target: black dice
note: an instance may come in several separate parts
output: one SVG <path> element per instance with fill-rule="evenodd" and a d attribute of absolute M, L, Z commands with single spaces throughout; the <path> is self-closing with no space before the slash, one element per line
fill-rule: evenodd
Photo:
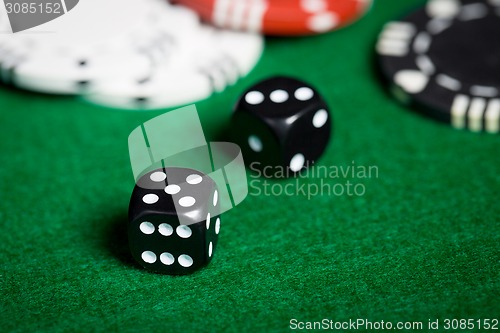
<path fill-rule="evenodd" d="M 189 274 L 208 264 L 211 260 L 216 247 L 220 228 L 219 205 L 219 197 L 216 184 L 211 178 L 195 170 L 183 168 L 163 168 L 146 173 L 137 182 L 132 194 L 129 209 L 129 222 L 128 226 L 129 244 L 132 255 L 139 264 L 148 269 L 160 273 L 176 275 Z"/>
<path fill-rule="evenodd" d="M 289 175 L 295 173 L 310 165 L 322 155 L 329 141 L 331 129 L 330 114 L 326 104 L 316 90 L 309 85 L 296 79 L 285 77 L 274 77 L 258 83 L 245 92 L 237 104 L 232 119 L 231 126 L 234 140 L 241 148 L 244 154 L 245 161 L 253 169 L 262 169 L 268 166 L 284 168 Z"/>

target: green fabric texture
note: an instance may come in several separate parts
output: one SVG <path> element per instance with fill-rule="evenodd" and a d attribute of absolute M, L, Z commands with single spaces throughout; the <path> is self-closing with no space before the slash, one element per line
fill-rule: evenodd
<path fill-rule="evenodd" d="M 262 60 L 251 74 L 227 90 L 197 104 L 208 142 L 220 140 L 229 124 L 230 111 L 241 93 L 256 81 L 277 74 L 293 75 L 313 84 L 324 96 L 334 117 L 334 137 L 318 166 L 377 166 L 379 178 L 307 178 L 269 181 L 269 186 L 292 184 L 290 188 L 350 182 L 364 184 L 365 195 L 319 195 L 308 198 L 302 193 L 270 197 L 251 189 L 246 201 L 223 216 L 218 247 L 209 266 L 193 275 L 176 277 L 153 274 L 139 268 L 131 259 L 126 238 L 127 208 L 134 184 L 128 156 L 127 137 L 131 131 L 142 123 L 166 111 L 133 112 L 102 108 L 74 98 L 40 95 L 3 87 L 0 91 L 0 256 L 0 331 L 5 332 L 228 332 L 290 331 L 290 320 L 306 321 L 364 319 L 372 321 L 423 321 L 425 329 L 428 320 L 498 318 L 500 313 L 499 239 L 500 137 L 459 131 L 411 112 L 389 97 L 375 72 L 373 48 L 382 24 L 418 6 L 422 1 L 383 0 L 376 3 L 368 15 L 354 25 L 329 34 L 305 38 L 268 38 Z"/>

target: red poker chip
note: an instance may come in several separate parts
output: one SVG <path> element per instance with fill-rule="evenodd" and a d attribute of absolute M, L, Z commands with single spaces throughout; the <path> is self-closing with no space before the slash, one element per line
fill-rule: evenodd
<path fill-rule="evenodd" d="M 259 32 L 269 35 L 292 36 L 317 34 L 330 31 L 353 22 L 362 16 L 370 6 L 372 0 L 174 0 L 178 3 L 189 7 L 197 12 L 204 20 L 222 28 Z"/>

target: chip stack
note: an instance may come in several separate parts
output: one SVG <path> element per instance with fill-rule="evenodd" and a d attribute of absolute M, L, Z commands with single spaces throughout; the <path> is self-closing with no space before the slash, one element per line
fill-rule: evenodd
<path fill-rule="evenodd" d="M 263 50 L 263 39 L 259 34 L 221 30 L 200 23 L 197 14 L 190 9 L 157 0 L 85 0 L 63 15 L 45 24 L 15 34 L 7 33 L 13 30 L 4 6 L 0 8 L 0 44 L 1 82 L 21 88 L 44 93 L 81 96 L 85 99 L 107 106 L 130 109 L 146 109 L 167 108 L 196 102 L 224 89 L 249 73 L 259 60 Z"/>

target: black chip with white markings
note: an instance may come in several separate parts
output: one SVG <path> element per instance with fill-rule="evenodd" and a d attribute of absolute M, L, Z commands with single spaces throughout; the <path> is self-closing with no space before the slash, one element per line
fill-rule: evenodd
<path fill-rule="evenodd" d="M 427 115 L 450 124 L 455 128 L 481 132 L 500 133 L 500 0 L 481 1 L 475 0 L 430 0 L 425 7 L 413 13 L 402 20 L 387 23 L 379 37 L 376 49 L 382 74 L 391 82 L 391 91 L 398 100 L 415 107 Z"/>

